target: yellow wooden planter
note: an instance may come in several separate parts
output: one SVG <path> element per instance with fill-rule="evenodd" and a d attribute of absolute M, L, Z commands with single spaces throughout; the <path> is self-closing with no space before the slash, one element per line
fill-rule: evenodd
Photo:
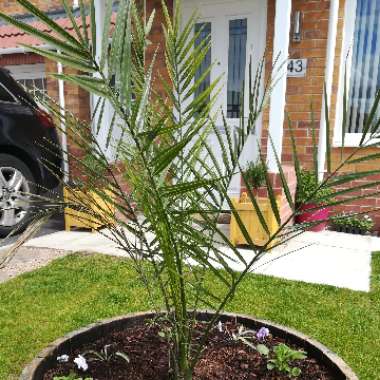
<path fill-rule="evenodd" d="M 113 219 L 112 217 L 115 213 L 115 205 L 113 201 L 111 202 L 106 201 L 93 191 L 85 191 L 81 190 L 64 188 L 64 198 L 66 202 L 72 202 L 76 204 L 83 203 L 89 209 L 93 210 L 95 214 L 104 214 L 100 219 L 86 212 L 74 210 L 69 207 L 65 208 L 64 216 L 65 222 L 65 229 L 69 231 L 72 228 L 82 228 L 89 229 L 93 232 L 100 228 L 113 223 Z M 105 191 L 112 200 L 113 198 L 112 193 L 107 190 Z"/>
<path fill-rule="evenodd" d="M 268 235 L 262 226 L 254 207 L 247 195 L 244 192 L 241 198 L 231 198 L 232 201 L 253 242 L 257 245 L 264 245 L 268 240 Z M 277 231 L 279 227 L 271 206 L 269 198 L 256 198 L 261 211 L 264 217 L 271 235 Z M 231 242 L 235 245 L 247 245 L 247 242 L 240 229 L 235 217 L 232 214 L 231 218 L 230 229 L 230 236 Z M 281 196 L 277 196 L 276 200 L 279 210 L 280 208 Z"/>

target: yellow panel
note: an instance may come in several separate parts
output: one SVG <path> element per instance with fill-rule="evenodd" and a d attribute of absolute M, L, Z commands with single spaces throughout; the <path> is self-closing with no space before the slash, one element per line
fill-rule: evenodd
<path fill-rule="evenodd" d="M 104 200 L 97 194 L 92 191 L 84 192 L 81 190 L 75 190 L 64 188 L 64 198 L 66 202 L 73 200 L 73 202 L 81 202 L 87 207 L 92 209 L 94 213 L 98 213 L 105 209 L 110 215 L 104 217 L 100 220 L 88 213 L 71 209 L 72 208 L 65 208 L 65 229 L 69 230 L 73 227 L 90 229 L 93 231 L 97 229 L 113 222 L 112 217 L 115 212 L 115 207 L 114 202 L 111 203 Z M 113 199 L 112 192 L 106 191 L 112 200 Z"/>
<path fill-rule="evenodd" d="M 235 207 L 252 241 L 257 245 L 264 245 L 268 240 L 268 235 L 262 226 L 252 203 L 243 195 L 242 199 L 236 198 L 230 198 Z M 268 198 L 257 198 L 257 202 L 267 224 L 271 236 L 277 231 L 279 227 Z M 235 217 L 232 214 L 231 218 L 230 231 L 230 240 L 235 245 L 247 245 L 247 242 L 240 229 Z M 279 210 L 281 205 L 281 198 L 280 196 L 276 198 L 276 200 Z M 274 241 L 271 245 L 272 245 L 276 242 Z"/>

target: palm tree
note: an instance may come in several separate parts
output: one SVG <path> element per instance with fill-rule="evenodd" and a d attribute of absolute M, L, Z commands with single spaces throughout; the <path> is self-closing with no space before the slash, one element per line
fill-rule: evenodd
<path fill-rule="evenodd" d="M 73 27 L 74 35 L 69 33 L 26 0 L 17 0 L 34 16 L 53 30 L 55 35 L 46 34 L 16 19 L 0 13 L 1 18 L 53 47 L 57 50 L 28 46 L 29 50 L 78 71 L 73 74 L 53 74 L 55 78 L 78 85 L 97 98 L 91 122 L 86 124 L 52 102 L 46 105 L 57 118 L 66 122 L 67 132 L 85 152 L 90 161 L 71 156 L 86 177 L 87 199 L 76 197 L 74 188 L 69 201 L 36 197 L 36 222 L 67 207 L 85 212 L 99 220 L 113 220 L 107 236 L 118 244 L 130 258 L 151 296 L 152 307 L 158 312 L 164 307 L 164 315 L 171 328 L 169 334 L 171 366 L 174 378 L 190 380 L 207 338 L 219 316 L 248 272 L 272 247 L 283 243 L 305 230 L 305 224 L 289 228 L 288 223 L 300 210 L 292 197 L 278 155 L 277 164 L 284 192 L 293 215 L 282 222 L 266 164 L 264 168 L 269 201 L 279 226 L 275 232 L 270 230 L 256 197 L 247 185 L 248 197 L 267 236 L 265 244 L 258 246 L 248 231 L 227 192 L 233 175 L 241 174 L 244 181 L 248 182 L 239 158 L 246 143 L 266 105 L 277 79 L 275 67 L 271 78 L 262 86 L 264 59 L 254 74 L 250 66 L 248 119 L 241 118 L 239 127 L 231 129 L 225 118 L 222 132 L 215 124 L 215 100 L 224 79 L 219 77 L 206 88 L 200 86 L 212 67 L 207 68 L 197 80 L 196 74 L 210 48 L 210 39 L 205 39 L 195 48 L 194 42 L 203 30 L 193 33 L 196 14 L 181 28 L 180 0 L 176 1 L 176 12 L 172 18 L 164 2 L 162 7 L 165 18 L 163 26 L 166 70 L 169 79 L 154 77 L 157 49 L 152 60 L 148 60 L 149 37 L 155 14 L 145 15 L 133 0 L 120 0 L 116 20 L 112 20 L 112 1 L 107 2 L 104 34 L 101 47 L 97 45 L 94 0 L 86 8 L 81 1 L 79 20 L 75 18 L 66 0 L 61 0 Z M 371 114 L 367 121 L 361 145 L 348 157 L 344 157 L 335 169 L 331 164 L 331 145 L 327 144 L 327 174 L 316 190 L 330 189 L 321 207 L 346 203 L 357 197 L 352 194 L 359 188 L 337 191 L 335 187 L 359 178 L 380 173 L 380 169 L 341 175 L 344 165 L 359 161 L 370 161 L 378 156 L 362 154 L 365 147 L 376 144 L 379 124 L 377 117 L 378 95 Z M 233 215 L 250 248 L 244 257 L 217 222 L 225 211 Z M 193 311 L 205 307 L 213 309 L 215 313 L 202 332 L 200 342 L 194 343 L 191 339 L 196 320 Z M 105 205 L 94 211 L 91 194 L 95 194 L 109 203 L 114 201 L 117 214 Z M 218 294 L 205 287 L 205 275 L 210 272 L 220 284 Z M 122 175 L 130 187 L 124 191 L 115 173 L 114 160 L 123 163 Z M 215 135 L 222 162 L 216 157 L 215 148 L 207 144 L 210 133 Z M 107 142 L 102 147 L 97 140 L 100 127 L 107 128 Z M 297 174 L 302 170 L 293 136 L 294 166 Z M 112 106 L 113 118 L 108 124 L 103 111 L 108 104 Z M 155 90 L 155 79 L 164 87 L 165 96 L 159 96 Z M 231 265 L 238 262 L 243 269 L 236 273 Z M 331 131 L 327 120 L 327 143 Z M 105 177 L 107 186 L 98 186 Z M 336 200 L 343 193 L 347 196 L 344 200 Z M 115 153 L 111 160 L 108 153 L 110 149 Z"/>

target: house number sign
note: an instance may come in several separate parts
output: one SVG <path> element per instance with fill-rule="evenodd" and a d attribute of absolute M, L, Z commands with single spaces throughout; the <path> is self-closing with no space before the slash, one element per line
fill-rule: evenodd
<path fill-rule="evenodd" d="M 287 72 L 287 76 L 290 77 L 302 77 L 306 76 L 307 64 L 307 59 L 289 59 L 288 61 Z"/>

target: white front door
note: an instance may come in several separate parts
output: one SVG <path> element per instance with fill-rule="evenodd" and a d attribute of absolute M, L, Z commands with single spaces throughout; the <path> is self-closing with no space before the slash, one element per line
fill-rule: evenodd
<path fill-rule="evenodd" d="M 204 61 L 204 66 L 208 67 L 212 63 L 216 62 L 209 76 L 202 84 L 203 88 L 211 83 L 222 74 L 222 88 L 215 107 L 215 111 L 220 111 L 216 120 L 217 126 L 223 126 L 222 111 L 225 116 L 229 126 L 233 128 L 239 125 L 242 106 L 241 93 L 244 84 L 248 84 L 249 74 L 249 62 L 252 57 L 253 71 L 253 76 L 265 51 L 266 29 L 266 0 L 185 0 L 183 4 L 183 16 L 184 24 L 196 10 L 199 16 L 196 23 L 194 32 L 203 29 L 199 40 L 211 34 L 211 49 Z M 261 132 L 259 125 L 254 135 L 250 136 L 241 159 L 243 164 L 257 159 L 257 140 Z M 230 185 L 229 191 L 232 196 L 240 193 L 240 177 L 236 176 Z M 244 91 L 245 110 L 248 110 L 248 90 L 246 85 Z M 216 137 L 211 136 L 210 146 L 214 147 L 218 145 L 211 140 Z M 221 152 L 215 152 L 221 158 Z M 246 111 L 244 116 L 246 119 L 248 115 Z M 197 75 L 201 75 L 201 71 Z"/>

